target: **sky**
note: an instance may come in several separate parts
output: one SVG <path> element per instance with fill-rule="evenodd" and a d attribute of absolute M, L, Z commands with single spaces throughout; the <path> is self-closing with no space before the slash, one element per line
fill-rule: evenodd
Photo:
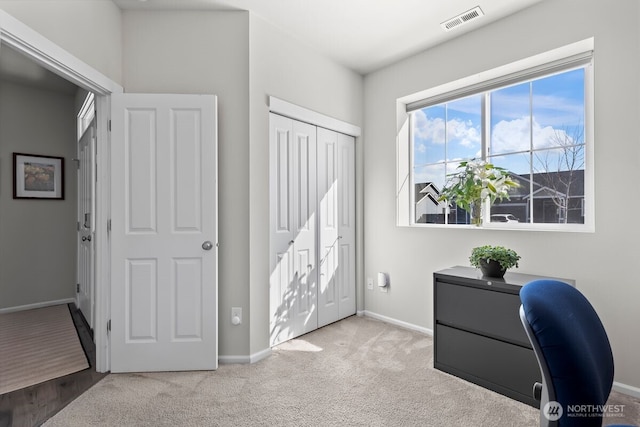
<path fill-rule="evenodd" d="M 567 166 L 562 164 L 568 151 L 556 148 L 561 144 L 584 143 L 583 133 L 585 110 L 585 98 L 584 68 L 580 68 L 540 79 L 492 91 L 488 98 L 491 121 L 488 142 L 490 161 L 498 166 L 504 167 L 516 174 L 530 173 L 531 167 L 530 147 L 536 150 L 533 159 L 533 172 L 566 170 Z M 459 160 L 482 157 L 482 131 L 481 121 L 482 95 L 480 94 L 419 110 L 413 113 L 414 157 L 414 183 L 434 182 L 439 188 L 443 187 L 446 174 L 454 172 Z M 585 160 L 580 155 L 577 164 L 582 166 Z M 448 163 L 445 171 L 445 158 Z"/>

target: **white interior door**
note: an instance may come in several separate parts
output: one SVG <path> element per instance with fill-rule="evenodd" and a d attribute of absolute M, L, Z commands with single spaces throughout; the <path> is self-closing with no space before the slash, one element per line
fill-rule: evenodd
<path fill-rule="evenodd" d="M 77 304 L 90 327 L 94 327 L 94 265 L 95 220 L 96 156 L 96 122 L 95 117 L 80 139 L 78 145 L 78 225 Z"/>
<path fill-rule="evenodd" d="M 217 152 L 216 96 L 203 95 L 118 94 L 112 96 L 112 183 L 111 368 L 111 372 L 146 371 L 208 370 L 217 368 Z"/>
<path fill-rule="evenodd" d="M 271 173 L 270 186 L 271 256 L 270 299 L 271 321 L 271 344 L 274 345 L 311 331 L 317 328 L 317 251 L 316 140 L 316 127 L 273 114 L 270 118 L 270 157 Z"/>

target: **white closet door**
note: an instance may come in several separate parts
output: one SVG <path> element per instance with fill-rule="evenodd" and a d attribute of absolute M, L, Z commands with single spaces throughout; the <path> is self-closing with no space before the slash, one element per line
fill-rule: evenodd
<path fill-rule="evenodd" d="M 274 345 L 308 332 L 317 328 L 317 268 L 316 237 L 317 233 L 316 154 L 316 127 L 271 113 L 270 124 L 270 282 L 271 345 Z"/>
<path fill-rule="evenodd" d="M 355 217 L 355 138 L 350 136 L 338 133 L 338 202 L 337 206 L 338 212 L 338 266 L 337 270 L 338 276 L 339 320 L 356 313 L 356 298 L 355 294 L 356 288 L 356 269 L 355 262 L 356 258 L 355 243 L 356 230 Z"/>
<path fill-rule="evenodd" d="M 318 128 L 318 192 L 320 204 L 319 213 L 319 243 L 320 263 L 318 324 L 322 326 L 355 314 L 356 310 L 355 286 L 355 138 L 322 128 Z"/>
<path fill-rule="evenodd" d="M 323 128 L 318 128 L 318 154 L 317 158 L 318 168 L 319 227 L 319 266 L 320 270 L 318 304 L 318 325 L 323 326 L 339 319 L 339 237 L 338 198 L 339 174 L 338 155 L 339 149 L 337 133 Z"/>

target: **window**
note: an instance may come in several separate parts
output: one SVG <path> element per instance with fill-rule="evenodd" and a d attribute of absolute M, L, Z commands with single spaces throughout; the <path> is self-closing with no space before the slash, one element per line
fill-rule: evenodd
<path fill-rule="evenodd" d="M 585 229 L 593 223 L 588 207 L 593 206 L 592 175 L 592 161 L 589 157 L 590 148 L 590 105 L 592 55 L 590 51 L 539 66 L 526 69 L 477 84 L 407 103 L 406 108 L 409 119 L 409 195 L 411 224 L 470 224 L 469 214 L 455 205 L 438 199 L 450 173 L 454 173 L 462 160 L 482 159 L 507 170 L 520 187 L 509 191 L 510 198 L 496 201 L 484 217 L 484 225 L 522 228 Z"/>
<path fill-rule="evenodd" d="M 95 116 L 95 95 L 89 91 L 81 107 L 77 117 L 77 124 L 78 130 L 77 136 L 79 140 L 90 125 L 92 121 Z"/>

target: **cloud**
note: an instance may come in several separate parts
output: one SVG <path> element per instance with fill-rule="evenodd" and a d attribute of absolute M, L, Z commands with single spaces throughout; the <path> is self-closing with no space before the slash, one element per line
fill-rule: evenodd
<path fill-rule="evenodd" d="M 480 144 L 481 140 L 480 132 L 472 125 L 471 121 L 464 122 L 455 118 L 447 123 L 447 130 L 450 141 L 454 142 L 458 141 L 462 146 L 469 147 L 475 146 L 476 144 Z"/>
<path fill-rule="evenodd" d="M 419 110 L 414 113 L 414 135 L 420 139 L 429 141 L 433 143 L 444 143 L 445 139 L 445 123 L 443 119 L 439 117 L 431 118 L 427 117 L 423 110 Z"/>
<path fill-rule="evenodd" d="M 533 136 L 533 143 L 535 148 L 546 148 L 557 147 L 560 141 L 572 142 L 572 138 L 565 130 L 555 128 L 552 126 L 541 126 L 534 117 L 530 124 L 529 117 L 523 117 L 518 119 L 508 120 L 503 120 L 497 123 L 492 130 L 491 141 L 493 154 L 499 153 L 525 151 L 530 150 L 531 138 Z M 529 131 L 531 125 L 532 132 Z"/>
<path fill-rule="evenodd" d="M 481 134 L 478 128 L 474 127 L 470 120 L 465 121 L 455 118 L 446 122 L 446 126 L 443 118 L 439 117 L 430 118 L 426 116 L 423 110 L 419 110 L 414 113 L 414 135 L 418 138 L 429 142 L 433 144 L 443 144 L 445 141 L 445 134 L 447 135 L 450 143 L 457 143 L 466 147 L 474 146 L 481 143 Z"/>
<path fill-rule="evenodd" d="M 569 98 L 552 94 L 544 94 L 534 93 L 532 99 L 519 93 L 513 93 L 497 91 L 492 94 L 492 105 L 495 106 L 500 116 L 506 120 L 515 119 L 528 115 L 531 110 L 530 100 L 533 104 L 533 114 L 538 117 L 538 122 L 557 127 L 580 125 L 584 120 L 584 101 Z"/>

